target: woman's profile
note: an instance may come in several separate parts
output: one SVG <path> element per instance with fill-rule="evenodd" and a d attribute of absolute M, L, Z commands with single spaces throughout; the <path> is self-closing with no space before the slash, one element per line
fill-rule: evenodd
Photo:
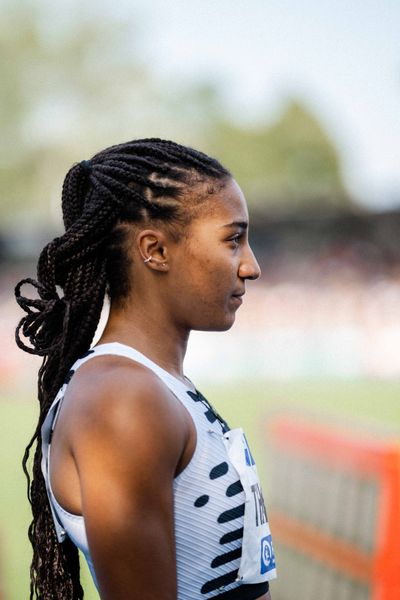
<path fill-rule="evenodd" d="M 38 375 L 39 423 L 23 458 L 33 516 L 28 535 L 33 547 L 30 597 L 45 600 L 72 600 L 84 597 L 79 577 L 78 548 L 83 552 L 102 600 L 211 600 L 268 600 L 269 580 L 275 577 L 275 563 L 267 516 L 254 462 L 242 429 L 231 429 L 184 374 L 183 364 L 190 330 L 225 331 L 232 327 L 248 281 L 257 279 L 261 272 L 248 241 L 248 213 L 244 196 L 230 173 L 214 157 L 170 141 L 148 138 L 112 146 L 71 167 L 63 183 L 62 206 L 65 233 L 48 243 L 39 256 L 36 279 L 23 279 L 16 287 L 16 300 L 27 313 L 17 327 L 16 338 L 20 348 L 44 358 Z M 109 317 L 97 343 L 92 345 L 106 295 L 110 302 Z M 30 449 L 35 448 L 32 475 L 27 467 Z M 26 297 L 28 284 L 36 289 L 32 298 Z"/>

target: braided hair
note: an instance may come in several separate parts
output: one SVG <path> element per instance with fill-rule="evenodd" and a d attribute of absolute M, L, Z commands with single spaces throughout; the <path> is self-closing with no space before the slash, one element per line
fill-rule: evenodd
<path fill-rule="evenodd" d="M 16 343 L 24 351 L 44 357 L 38 373 L 38 396 L 40 411 L 36 430 L 25 451 L 23 465 L 33 517 L 27 534 L 34 549 L 30 572 L 30 600 L 72 600 L 84 598 L 80 582 L 78 550 L 68 538 L 62 544 L 58 543 L 41 468 L 41 427 L 52 402 L 73 363 L 89 349 L 99 321 L 106 292 L 113 302 L 122 302 L 129 292 L 126 244 L 129 228 L 145 221 L 162 223 L 176 239 L 193 217 L 207 195 L 199 184 L 203 183 L 210 194 L 216 185 L 222 185 L 231 175 L 217 160 L 191 148 L 157 138 L 135 140 L 110 147 L 98 153 L 90 160 L 75 164 L 66 175 L 62 191 L 62 207 L 65 233 L 49 242 L 41 252 L 38 262 L 36 279 L 28 278 L 19 282 L 15 289 L 16 301 L 26 313 L 16 328 Z M 29 298 L 22 294 L 22 287 L 28 284 L 36 288 L 35 297 Z M 31 476 L 28 461 L 33 445 L 35 449 Z"/>

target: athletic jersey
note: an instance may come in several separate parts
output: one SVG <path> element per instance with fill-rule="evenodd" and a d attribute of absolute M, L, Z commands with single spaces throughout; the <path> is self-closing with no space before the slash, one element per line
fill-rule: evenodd
<path fill-rule="evenodd" d="M 64 510 L 57 501 L 52 491 L 50 481 L 49 458 L 52 434 L 68 383 L 76 370 L 87 361 L 101 355 L 117 355 L 129 358 L 142 364 L 152 370 L 165 384 L 188 411 L 193 421 L 197 435 L 196 448 L 188 465 L 174 480 L 174 516 L 177 572 L 178 600 L 218 599 L 223 600 L 252 600 L 259 597 L 268 590 L 268 581 L 276 576 L 275 564 L 269 535 L 267 546 L 263 537 L 264 558 L 267 549 L 267 560 L 261 559 L 261 576 L 256 577 L 256 583 L 244 583 L 240 573 L 244 529 L 246 497 L 237 469 L 233 465 L 222 436 L 228 436 L 230 429 L 199 391 L 170 374 L 138 351 L 128 346 L 116 342 L 96 346 L 75 362 L 51 407 L 42 428 L 42 468 L 58 538 L 61 543 L 67 535 L 85 556 L 94 581 L 97 587 L 96 576 L 88 545 L 83 516 L 74 515 Z"/>

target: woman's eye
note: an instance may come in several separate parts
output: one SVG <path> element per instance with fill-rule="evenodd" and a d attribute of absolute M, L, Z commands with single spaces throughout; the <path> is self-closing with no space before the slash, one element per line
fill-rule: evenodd
<path fill-rule="evenodd" d="M 234 243 L 236 245 L 238 245 L 242 236 L 241 234 L 238 234 L 228 240 Z"/>

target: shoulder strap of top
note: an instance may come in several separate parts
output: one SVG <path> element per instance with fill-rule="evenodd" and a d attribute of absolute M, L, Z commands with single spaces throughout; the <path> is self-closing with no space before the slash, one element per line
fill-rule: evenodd
<path fill-rule="evenodd" d="M 118 342 L 106 343 L 94 347 L 90 350 L 82 357 L 75 362 L 71 369 L 69 379 L 76 370 L 83 364 L 89 360 L 97 356 L 108 355 L 116 355 L 125 357 L 140 363 L 153 371 L 174 393 L 178 395 L 184 391 L 185 395 L 188 390 L 193 392 L 196 388 L 192 383 L 192 387 L 178 379 L 140 352 L 132 347 Z"/>
<path fill-rule="evenodd" d="M 45 483 L 56 532 L 57 538 L 60 544 L 66 539 L 66 532 L 54 508 L 53 503 L 51 498 L 49 476 L 49 451 L 52 435 L 55 425 L 62 403 L 66 386 L 64 384 L 52 404 L 43 423 L 41 430 L 41 448 L 42 452 L 41 461 L 41 468 Z"/>

